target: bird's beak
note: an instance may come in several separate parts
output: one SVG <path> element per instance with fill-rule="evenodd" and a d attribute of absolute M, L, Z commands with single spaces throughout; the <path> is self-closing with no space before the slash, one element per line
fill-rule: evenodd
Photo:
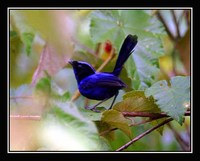
<path fill-rule="evenodd" d="M 69 64 L 73 65 L 73 60 L 69 59 L 68 62 Z"/>

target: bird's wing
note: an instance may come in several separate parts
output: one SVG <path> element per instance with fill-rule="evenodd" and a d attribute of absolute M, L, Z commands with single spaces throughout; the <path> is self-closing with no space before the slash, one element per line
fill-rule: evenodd
<path fill-rule="evenodd" d="M 96 74 L 95 76 L 93 75 L 89 82 L 87 84 L 88 88 L 90 86 L 102 87 L 106 87 L 111 88 L 111 87 L 116 88 L 122 88 L 126 86 L 119 78 L 111 74 L 103 73 L 99 73 L 101 74 Z"/>

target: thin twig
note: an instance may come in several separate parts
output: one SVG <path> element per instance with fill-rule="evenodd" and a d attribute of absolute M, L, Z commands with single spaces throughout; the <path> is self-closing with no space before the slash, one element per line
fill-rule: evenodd
<path fill-rule="evenodd" d="M 118 129 L 119 128 L 111 128 L 113 129 L 109 129 L 104 131 L 99 134 L 101 136 L 102 136 L 110 132 Z"/>
<path fill-rule="evenodd" d="M 109 56 L 97 70 L 97 72 L 98 72 L 102 71 L 105 66 L 114 58 L 115 55 L 114 52 L 115 54 L 114 49 L 112 53 L 111 51 L 111 54 Z"/>
<path fill-rule="evenodd" d="M 177 75 L 176 66 L 176 55 L 177 41 L 178 40 L 177 38 L 175 42 L 174 40 L 173 49 L 173 50 L 171 54 L 172 56 L 172 67 L 173 75 L 172 75 L 169 77 L 176 76 Z"/>
<path fill-rule="evenodd" d="M 188 137 L 190 137 L 190 128 L 186 122 L 185 125 L 184 123 L 185 127 Z"/>
<path fill-rule="evenodd" d="M 159 113 L 145 112 L 141 112 L 137 111 L 139 112 L 122 112 L 122 114 L 126 117 L 149 117 L 153 118 L 156 117 L 156 118 L 161 116 L 162 118 L 162 116 L 165 117 L 168 115 L 165 113 Z"/>
<path fill-rule="evenodd" d="M 157 16 L 160 21 L 161 21 L 164 26 L 166 31 L 170 38 L 174 41 L 175 39 L 174 35 L 173 35 L 168 26 L 160 12 L 161 11 L 157 12 Z"/>
<path fill-rule="evenodd" d="M 176 27 L 177 36 L 176 39 L 179 39 L 181 37 L 180 34 L 179 25 L 176 17 L 175 12 L 174 10 L 170 10 L 172 15 L 173 20 Z"/>
<path fill-rule="evenodd" d="M 180 144 L 181 148 L 185 151 L 189 151 L 190 147 L 189 148 L 189 143 L 186 142 L 177 131 L 174 127 L 173 129 L 173 126 L 170 124 L 168 124 L 169 129 L 170 128 L 174 135 L 178 143 Z"/>
<path fill-rule="evenodd" d="M 166 124 L 173 120 L 172 118 L 169 118 L 165 120 L 161 123 L 153 127 L 141 134 L 136 137 L 127 143 L 116 150 L 117 151 L 121 151 L 127 148 L 132 144 L 145 136 L 151 132 L 164 125 L 165 124 Z"/>
<path fill-rule="evenodd" d="M 41 118 L 41 116 L 35 115 L 10 115 L 11 120 L 12 119 L 21 120 L 40 120 Z"/>
<path fill-rule="evenodd" d="M 159 118 L 150 118 L 147 120 L 142 120 L 141 122 L 133 123 L 129 124 L 129 126 L 136 126 L 140 125 L 151 122 L 158 119 Z"/>
<path fill-rule="evenodd" d="M 190 13 L 191 15 L 190 10 L 185 10 L 184 12 L 186 20 L 188 27 L 189 29 L 190 27 Z"/>
<path fill-rule="evenodd" d="M 11 96 L 10 99 L 33 99 L 35 97 L 31 96 Z"/>
<path fill-rule="evenodd" d="M 74 93 L 72 97 L 71 96 L 71 100 L 72 102 L 76 100 L 76 98 L 77 100 L 80 95 L 80 93 L 78 89 L 74 92 Z"/>

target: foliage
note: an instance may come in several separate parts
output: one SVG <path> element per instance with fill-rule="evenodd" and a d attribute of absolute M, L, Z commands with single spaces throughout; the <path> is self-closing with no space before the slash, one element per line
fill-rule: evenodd
<path fill-rule="evenodd" d="M 166 81 L 159 81 L 157 82 L 145 91 L 145 93 L 147 97 L 151 95 L 153 96 L 156 101 L 156 103 L 162 111 L 167 113 L 170 116 L 176 120 L 182 125 L 182 124 L 184 120 L 184 114 L 187 109 L 186 106 L 189 105 L 190 99 L 190 77 L 184 77 L 179 76 L 175 77 L 172 77 L 170 81 L 171 85 L 171 87 L 169 87 Z"/>
<path fill-rule="evenodd" d="M 169 20 L 169 11 L 135 10 L 92 10 L 88 11 L 40 10 L 12 10 L 10 16 L 10 111 L 10 115 L 15 118 L 21 119 L 26 118 L 24 123 L 19 120 L 11 119 L 11 127 L 12 133 L 11 150 L 37 150 L 41 151 L 45 150 L 80 151 L 113 151 L 124 145 L 131 140 L 140 136 L 144 137 L 123 150 L 132 151 L 164 151 L 169 150 L 178 151 L 183 150 L 188 151 L 190 138 L 185 139 L 174 139 L 182 137 L 181 135 L 187 136 L 187 126 L 190 126 L 190 121 L 186 116 L 190 111 L 190 87 L 189 60 L 188 61 L 190 38 L 189 40 L 190 29 L 185 29 L 186 25 L 187 19 L 182 22 L 185 12 L 171 11 L 179 19 L 180 25 L 180 33 L 176 35 L 171 34 L 162 18 L 162 16 Z M 94 66 L 97 71 L 109 72 L 113 70 L 121 45 L 126 35 L 132 34 L 138 36 L 138 43 L 131 57 L 127 60 L 121 73 L 120 77 L 127 86 L 124 90 L 120 92 L 112 109 L 106 110 L 112 100 L 107 101 L 101 105 L 101 114 L 96 112 L 84 109 L 84 106 L 97 103 L 96 101 L 87 99 L 79 95 L 72 68 L 68 65 L 66 60 L 71 59 L 86 61 Z M 162 122 L 171 119 L 176 120 L 171 123 L 174 126 L 161 126 Z M 148 135 L 143 133 L 153 128 L 158 131 Z M 20 142 L 21 132 L 24 132 L 23 139 L 25 140 L 21 146 Z M 39 116 L 39 121 L 32 116 Z M 32 133 L 31 137 L 28 137 L 28 133 Z M 27 127 L 33 130 L 26 131 Z M 169 139 L 168 135 L 170 135 L 170 141 L 165 139 Z M 28 122 L 32 119 L 32 123 Z"/>
<path fill-rule="evenodd" d="M 101 42 L 107 40 L 113 41 L 118 52 L 123 39 L 127 34 L 136 34 L 138 37 L 138 44 L 131 58 L 129 58 L 126 68 L 128 73 L 129 78 L 131 78 L 133 83 L 132 84 L 133 89 L 143 89 L 150 86 L 156 79 L 159 72 L 158 63 L 158 58 L 163 55 L 163 50 L 159 35 L 163 34 L 163 30 L 161 24 L 157 21 L 155 17 L 153 17 L 148 13 L 144 11 L 136 10 L 112 10 L 108 11 L 103 10 L 101 11 L 96 11 L 92 13 L 91 17 L 91 22 L 90 27 L 92 40 L 95 42 Z"/>

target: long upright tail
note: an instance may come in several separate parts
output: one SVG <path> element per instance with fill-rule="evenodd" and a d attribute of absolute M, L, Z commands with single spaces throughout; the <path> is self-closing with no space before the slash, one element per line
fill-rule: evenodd
<path fill-rule="evenodd" d="M 132 54 L 134 50 L 133 50 L 137 43 L 137 38 L 138 38 L 135 34 L 134 36 L 129 34 L 125 39 L 122 45 L 117 59 L 116 64 L 113 71 L 113 74 L 117 76 L 119 75 L 123 67 L 123 65 L 131 54 Z"/>

